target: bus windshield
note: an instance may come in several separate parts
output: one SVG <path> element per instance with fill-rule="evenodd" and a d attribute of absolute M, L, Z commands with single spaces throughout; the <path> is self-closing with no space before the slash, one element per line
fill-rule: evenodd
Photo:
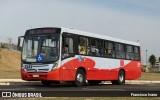
<path fill-rule="evenodd" d="M 44 63 L 49 62 L 56 62 L 54 61 L 58 60 L 59 56 L 59 35 L 46 35 L 42 36 L 34 35 L 32 36 L 28 36 L 24 37 L 23 47 L 22 54 L 22 61 L 25 62 L 40 62 Z"/>

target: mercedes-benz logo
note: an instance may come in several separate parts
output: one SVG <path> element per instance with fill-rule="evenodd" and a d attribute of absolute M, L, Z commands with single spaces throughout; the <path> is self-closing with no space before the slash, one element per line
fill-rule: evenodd
<path fill-rule="evenodd" d="M 35 72 L 38 72 L 38 69 L 35 69 Z"/>

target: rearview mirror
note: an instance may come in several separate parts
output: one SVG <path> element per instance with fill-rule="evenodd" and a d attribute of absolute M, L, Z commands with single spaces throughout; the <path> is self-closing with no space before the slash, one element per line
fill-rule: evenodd
<path fill-rule="evenodd" d="M 19 37 L 18 38 L 18 42 L 17 49 L 18 51 L 22 51 L 23 42 L 24 38 L 25 37 L 21 36 Z"/>

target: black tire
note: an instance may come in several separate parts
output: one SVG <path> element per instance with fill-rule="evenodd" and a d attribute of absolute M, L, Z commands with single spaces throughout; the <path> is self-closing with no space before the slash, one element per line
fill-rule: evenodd
<path fill-rule="evenodd" d="M 111 81 L 113 85 L 121 85 L 125 83 L 125 74 L 123 70 L 120 70 L 118 74 L 118 80 L 113 80 Z"/>
<path fill-rule="evenodd" d="M 101 84 L 101 81 L 95 81 L 92 80 L 88 81 L 89 85 L 99 85 L 100 82 Z"/>
<path fill-rule="evenodd" d="M 75 86 L 80 87 L 85 85 L 86 81 L 86 76 L 83 70 L 82 69 L 78 69 L 76 73 L 74 84 Z"/>
<path fill-rule="evenodd" d="M 50 81 L 42 80 L 41 82 L 43 86 L 51 86 L 52 82 Z"/>

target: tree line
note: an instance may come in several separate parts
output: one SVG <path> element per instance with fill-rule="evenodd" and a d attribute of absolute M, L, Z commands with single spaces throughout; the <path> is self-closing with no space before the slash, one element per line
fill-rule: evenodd
<path fill-rule="evenodd" d="M 153 67 L 154 67 L 156 63 L 156 57 L 153 53 L 149 58 L 148 60 L 152 68 Z M 160 56 L 157 60 L 160 62 Z"/>

